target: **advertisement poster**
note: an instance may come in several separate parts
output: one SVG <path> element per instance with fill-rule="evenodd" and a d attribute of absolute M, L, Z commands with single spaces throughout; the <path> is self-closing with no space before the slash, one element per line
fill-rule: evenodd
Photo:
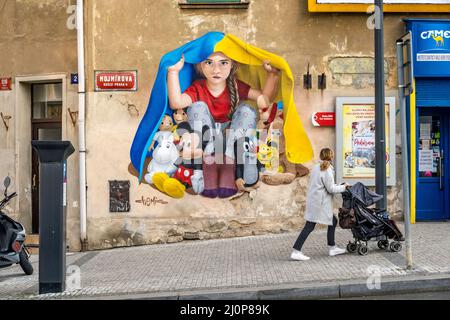
<path fill-rule="evenodd" d="M 344 137 L 343 141 L 344 165 L 344 178 L 373 178 L 375 175 L 375 110 L 374 105 L 343 105 Z M 386 145 L 389 146 L 389 129 L 386 125 Z M 386 119 L 389 119 L 389 109 L 386 107 Z M 387 165 L 387 177 L 389 177 L 389 165 Z M 387 148 L 387 155 L 389 152 L 389 148 Z M 386 160 L 389 160 L 388 155 Z"/>
<path fill-rule="evenodd" d="M 353 183 L 357 181 L 361 181 L 367 185 L 374 185 L 376 164 L 375 159 L 376 155 L 375 122 L 375 105 L 370 98 L 338 98 L 337 115 L 337 151 L 336 149 L 337 179 L 341 182 L 346 182 Z M 387 180 L 392 182 L 395 178 L 392 174 L 394 167 L 395 155 L 390 151 L 395 150 L 393 143 L 395 143 L 395 125 L 392 118 L 395 120 L 395 111 L 393 111 L 391 103 L 387 103 L 385 108 L 386 130 L 386 174 Z"/>

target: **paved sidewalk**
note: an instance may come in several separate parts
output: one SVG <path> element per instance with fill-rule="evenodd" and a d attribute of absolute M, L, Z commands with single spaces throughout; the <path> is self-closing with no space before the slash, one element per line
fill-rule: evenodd
<path fill-rule="evenodd" d="M 301 288 L 307 297 L 312 297 L 310 288 L 320 297 L 320 289 L 333 288 L 339 291 L 346 289 L 355 290 L 349 284 L 367 287 L 366 282 L 371 270 L 381 273 L 381 286 L 396 288 L 401 283 L 408 283 L 410 289 L 433 283 L 450 283 L 450 223 L 420 223 L 412 226 L 414 270 L 405 271 L 404 247 L 400 253 L 379 250 L 375 242 L 370 242 L 368 255 L 346 254 L 329 258 L 326 243 L 326 229 L 319 229 L 313 232 L 304 247 L 304 253 L 310 256 L 311 260 L 306 262 L 292 261 L 288 258 L 297 233 L 202 241 L 192 241 L 173 244 L 155 245 L 71 254 L 67 255 L 67 266 L 79 266 L 81 273 L 81 289 L 69 290 L 62 294 L 38 295 L 38 256 L 31 256 L 35 274 L 26 277 L 18 265 L 0 270 L 0 299 L 14 299 L 105 298 L 168 298 L 179 299 L 184 297 L 197 298 L 205 297 L 228 298 L 261 298 L 262 293 L 269 292 L 272 298 L 283 297 L 283 293 L 290 292 L 292 297 L 301 297 Z M 351 239 L 351 232 L 337 228 L 337 243 L 343 246 Z M 428 279 L 432 282 L 419 282 Z"/>

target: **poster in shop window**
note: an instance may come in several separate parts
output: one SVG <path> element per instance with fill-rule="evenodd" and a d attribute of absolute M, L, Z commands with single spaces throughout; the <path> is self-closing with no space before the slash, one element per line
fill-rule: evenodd
<path fill-rule="evenodd" d="M 450 0 L 384 0 L 384 11 L 387 12 L 450 12 Z M 367 12 L 368 8 L 374 4 L 374 0 L 308 0 L 308 8 L 310 12 Z"/>
<path fill-rule="evenodd" d="M 358 181 L 362 182 L 368 186 L 375 185 L 376 150 L 375 123 L 375 107 L 374 98 L 368 97 L 366 98 L 337 98 L 337 121 L 336 134 L 337 138 L 336 151 L 336 167 L 337 179 L 339 183 L 346 182 L 352 184 Z M 386 127 L 386 172 L 388 185 L 395 184 L 395 98 L 387 98 L 385 111 Z"/>

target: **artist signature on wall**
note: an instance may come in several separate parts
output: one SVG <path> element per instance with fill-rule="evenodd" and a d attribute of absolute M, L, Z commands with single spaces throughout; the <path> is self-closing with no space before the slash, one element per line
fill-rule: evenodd
<path fill-rule="evenodd" d="M 139 199 L 134 202 L 139 203 L 140 203 L 144 206 L 150 207 L 151 206 L 155 206 L 158 204 L 168 204 L 168 202 L 161 199 L 159 199 L 155 196 L 151 197 L 146 197 L 142 196 L 141 199 Z"/>

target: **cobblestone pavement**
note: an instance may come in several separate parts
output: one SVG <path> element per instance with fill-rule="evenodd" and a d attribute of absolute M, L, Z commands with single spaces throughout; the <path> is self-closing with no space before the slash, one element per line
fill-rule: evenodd
<path fill-rule="evenodd" d="M 409 275 L 430 275 L 450 272 L 450 223 L 442 223 L 419 223 L 412 226 L 414 270 L 405 271 L 404 247 L 400 253 L 379 250 L 375 242 L 370 242 L 368 255 L 348 254 L 333 257 L 329 257 L 326 242 L 326 229 L 318 229 L 313 232 L 303 248 L 304 253 L 310 256 L 311 260 L 306 262 L 292 261 L 289 258 L 292 246 L 298 234 L 294 233 L 201 241 L 192 241 L 179 243 L 136 247 L 68 254 L 67 265 L 80 267 L 81 289 L 72 289 L 60 294 L 38 295 L 38 256 L 31 257 L 35 273 L 26 277 L 18 265 L 0 270 L 0 299 L 15 299 L 19 298 L 36 299 L 82 297 L 103 295 L 151 293 L 210 289 L 253 288 L 289 284 L 322 284 L 335 281 L 364 279 L 368 277 L 368 267 L 378 266 L 382 276 L 399 278 Z M 344 247 L 351 238 L 350 231 L 338 229 L 336 235 L 336 242 Z"/>

